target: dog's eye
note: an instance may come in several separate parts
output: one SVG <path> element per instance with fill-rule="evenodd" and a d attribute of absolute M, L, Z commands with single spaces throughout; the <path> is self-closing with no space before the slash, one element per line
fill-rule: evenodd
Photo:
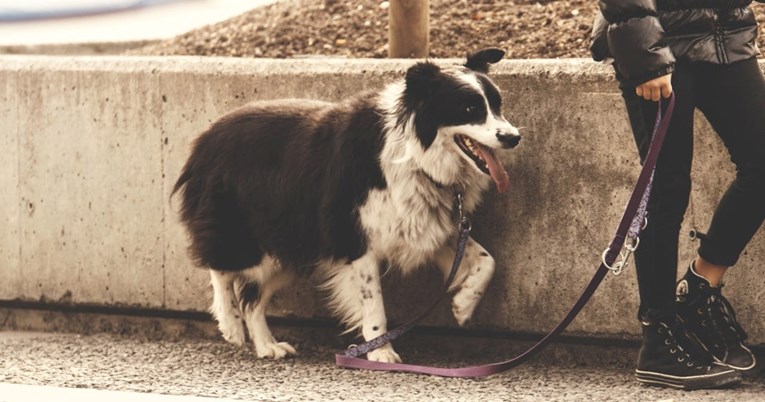
<path fill-rule="evenodd" d="M 467 106 L 465 109 L 466 114 L 467 114 L 471 115 L 476 113 L 478 109 L 476 106 Z"/>

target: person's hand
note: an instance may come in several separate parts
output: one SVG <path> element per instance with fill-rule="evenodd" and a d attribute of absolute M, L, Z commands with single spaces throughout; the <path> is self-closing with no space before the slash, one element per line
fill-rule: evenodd
<path fill-rule="evenodd" d="M 636 94 L 646 100 L 651 100 L 655 102 L 659 101 L 661 97 L 665 98 L 669 98 L 673 91 L 671 81 L 672 73 L 665 75 L 646 82 L 640 85 L 636 89 Z"/>

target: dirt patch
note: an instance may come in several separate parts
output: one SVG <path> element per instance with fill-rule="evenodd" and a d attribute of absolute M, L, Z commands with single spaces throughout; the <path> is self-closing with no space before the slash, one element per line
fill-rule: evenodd
<path fill-rule="evenodd" d="M 189 55 L 281 58 L 318 55 L 380 58 L 387 57 L 388 2 L 379 0 L 283 0 L 278 3 L 256 9 L 231 19 L 190 32 L 169 40 L 131 51 L 130 54 L 164 55 Z M 508 58 L 556 58 L 589 57 L 589 38 L 593 20 L 598 6 L 595 0 L 550 0 L 546 1 L 524 0 L 430 0 L 430 57 L 462 57 L 468 51 L 491 46 L 505 48 Z M 761 5 L 754 8 L 760 22 L 765 21 L 765 11 Z M 765 44 L 760 36 L 761 47 Z"/>

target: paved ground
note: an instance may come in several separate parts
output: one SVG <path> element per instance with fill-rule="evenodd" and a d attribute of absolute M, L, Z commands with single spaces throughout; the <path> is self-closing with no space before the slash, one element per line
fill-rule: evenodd
<path fill-rule="evenodd" d="M 248 349 L 238 349 L 218 340 L 185 338 L 173 340 L 153 340 L 140 335 L 123 336 L 111 334 L 81 335 L 57 335 L 23 332 L 0 332 L 0 401 L 52 400 L 50 394 L 57 400 L 101 400 L 174 401 L 178 398 L 164 398 L 160 395 L 176 395 L 260 401 L 362 400 L 377 401 L 483 401 L 538 400 L 604 401 L 608 400 L 655 401 L 765 401 L 765 379 L 761 374 L 732 389 L 688 392 L 641 386 L 634 381 L 630 369 L 621 363 L 590 365 L 572 364 L 550 365 L 550 356 L 509 372 L 482 379 L 452 379 L 404 374 L 363 372 L 335 368 L 332 363 L 333 347 L 316 346 L 288 337 L 301 351 L 301 356 L 281 361 L 259 360 Z M 423 352 L 416 347 L 406 346 L 399 352 L 419 362 L 450 365 L 466 363 L 452 358 L 441 358 L 431 351 Z M 27 384 L 36 387 L 20 387 L 10 384 Z M 471 363 L 495 357 L 483 356 Z M 634 349 L 618 353 L 634 354 Z M 68 391 L 50 387 L 66 387 Z"/>

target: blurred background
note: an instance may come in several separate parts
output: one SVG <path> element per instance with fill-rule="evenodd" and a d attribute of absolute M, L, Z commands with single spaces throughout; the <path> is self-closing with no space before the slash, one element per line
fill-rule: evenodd
<path fill-rule="evenodd" d="M 227 19 L 254 8 L 276 2 L 276 0 L 0 0 L 0 46 L 51 44 L 123 42 L 151 40 L 169 38 L 199 27 Z"/>

